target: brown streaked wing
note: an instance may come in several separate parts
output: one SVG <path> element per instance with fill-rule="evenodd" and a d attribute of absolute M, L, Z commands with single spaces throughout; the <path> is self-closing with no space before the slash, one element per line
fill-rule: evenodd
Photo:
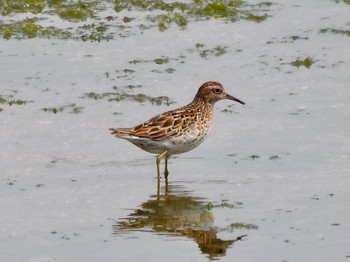
<path fill-rule="evenodd" d="M 182 130 L 185 118 L 187 120 L 186 122 L 192 121 L 194 118 L 194 114 L 185 110 L 173 110 L 175 111 L 170 111 L 156 116 L 152 118 L 148 121 L 130 130 L 130 134 L 136 136 L 142 137 L 146 137 L 156 141 L 161 141 L 166 139 L 173 135 L 180 134 Z"/>

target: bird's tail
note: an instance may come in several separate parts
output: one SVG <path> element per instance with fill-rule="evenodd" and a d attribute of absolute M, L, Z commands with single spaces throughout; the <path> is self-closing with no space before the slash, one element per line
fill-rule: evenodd
<path fill-rule="evenodd" d="M 108 130 L 112 131 L 111 134 L 116 136 L 117 137 L 122 137 L 126 136 L 130 134 L 130 128 L 111 128 Z"/>

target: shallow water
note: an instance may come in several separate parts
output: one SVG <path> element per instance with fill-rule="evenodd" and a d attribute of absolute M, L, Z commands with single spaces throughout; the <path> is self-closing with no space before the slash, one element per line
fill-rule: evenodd
<path fill-rule="evenodd" d="M 16 40 L 0 40 L 0 118 L 2 129 L 0 136 L 1 196 L 1 261 L 139 261 L 141 257 L 145 261 L 206 261 L 216 259 L 223 261 L 343 261 L 350 260 L 350 211 L 348 202 L 350 177 L 350 72 L 349 5 L 341 1 L 289 1 L 285 3 L 275 2 L 265 10 L 269 17 L 260 23 L 244 20 L 233 22 L 217 19 L 190 21 L 184 29 L 172 24 L 162 33 L 155 26 L 145 30 L 130 27 L 128 37 L 116 37 L 109 41 L 96 42 L 37 38 Z M 223 101 L 216 104 L 214 124 L 206 141 L 197 149 L 171 159 L 169 181 L 157 183 L 154 156 L 110 135 L 108 128 L 136 125 L 160 112 L 181 106 L 192 100 L 198 86 L 208 80 L 216 80 L 222 83 L 228 92 L 246 102 L 246 106 Z"/>

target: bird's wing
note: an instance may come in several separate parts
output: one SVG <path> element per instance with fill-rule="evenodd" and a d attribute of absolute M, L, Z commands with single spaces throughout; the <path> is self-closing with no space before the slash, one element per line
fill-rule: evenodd
<path fill-rule="evenodd" d="M 184 130 L 193 124 L 196 117 L 196 111 L 194 110 L 176 109 L 178 110 L 169 111 L 158 115 L 154 117 L 142 124 L 128 130 L 128 134 L 134 136 L 148 138 L 156 141 L 160 141 L 165 140 L 171 136 L 176 136 L 181 135 Z"/>

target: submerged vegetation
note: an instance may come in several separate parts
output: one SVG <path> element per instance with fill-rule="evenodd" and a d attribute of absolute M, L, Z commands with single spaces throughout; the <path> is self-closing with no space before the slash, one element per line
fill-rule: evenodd
<path fill-rule="evenodd" d="M 83 107 L 77 106 L 73 103 L 74 104 L 69 104 L 64 106 L 58 107 L 42 108 L 41 110 L 45 112 L 51 112 L 55 114 L 62 112 L 66 109 L 71 109 L 70 113 L 75 114 L 81 113 Z"/>
<path fill-rule="evenodd" d="M 131 94 L 120 92 L 98 93 L 93 92 L 89 92 L 84 95 L 84 98 L 90 98 L 95 100 L 107 98 L 108 102 L 117 102 L 125 100 L 129 101 L 142 103 L 147 102 L 151 103 L 152 105 L 156 105 L 158 106 L 163 104 L 168 105 L 175 103 L 166 96 L 162 96 L 154 97 L 146 95 L 141 93 L 137 94 Z"/>
<path fill-rule="evenodd" d="M 321 28 L 320 33 L 330 33 L 343 35 L 348 36 L 350 37 L 350 30 L 343 30 L 339 29 L 325 28 L 327 29 L 322 29 Z"/>
<path fill-rule="evenodd" d="M 299 68 L 301 66 L 303 66 L 309 69 L 311 66 L 313 62 L 311 58 L 310 57 L 306 57 L 306 58 L 302 60 L 303 59 L 298 59 L 293 61 L 290 63 L 291 65 L 296 67 Z"/>
<path fill-rule="evenodd" d="M 169 3 L 161 0 L 108 0 L 102 1 L 90 0 L 80 1 L 62 0 L 2 0 L 0 4 L 0 14 L 2 18 L 0 22 L 0 35 L 6 39 L 22 39 L 39 37 L 44 38 L 71 39 L 86 41 L 95 41 L 110 40 L 116 35 L 123 37 L 130 35 L 130 29 L 142 30 L 157 27 L 160 32 L 167 30 L 170 26 L 175 25 L 184 30 L 189 22 L 208 19 L 220 19 L 230 23 L 243 19 L 259 23 L 267 19 L 268 7 L 273 3 L 263 2 L 252 5 L 240 0 L 204 1 L 197 0 L 187 3 L 174 1 Z M 134 10 L 138 11 L 138 17 L 134 17 Z"/>
<path fill-rule="evenodd" d="M 342 3 L 346 4 L 350 5 L 350 0 L 331 0 L 337 3 L 344 2 Z"/>
<path fill-rule="evenodd" d="M 5 105 L 9 106 L 18 105 L 24 105 L 30 102 L 32 102 L 33 101 L 28 101 L 19 99 L 15 99 L 11 96 L 8 98 L 7 99 L 5 98 L 1 95 L 0 96 L 0 105 Z M 2 112 L 4 110 L 1 106 L 0 108 L 0 112 Z"/>

